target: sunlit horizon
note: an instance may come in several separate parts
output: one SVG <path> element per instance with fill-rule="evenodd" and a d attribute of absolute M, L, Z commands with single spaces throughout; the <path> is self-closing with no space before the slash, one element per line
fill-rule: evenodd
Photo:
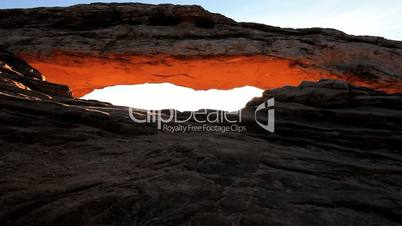
<path fill-rule="evenodd" d="M 112 86 L 101 89 L 97 89 L 81 98 L 87 100 L 89 99 L 102 101 L 111 103 L 115 105 L 125 106 L 147 110 L 173 109 L 181 111 L 196 111 L 202 109 L 212 109 L 230 111 L 236 111 L 242 109 L 254 97 L 258 97 L 262 95 L 263 90 L 252 86 L 247 86 L 226 90 L 219 90 L 215 89 L 205 90 L 195 90 L 190 88 L 174 85 L 170 83 L 146 83 L 138 85 L 122 85 Z"/>
<path fill-rule="evenodd" d="M 402 40 L 402 7 L 402 2 L 399 0 L 385 0 L 381 1 L 373 0 L 357 0 L 353 1 L 345 0 L 331 0 L 327 1 L 313 0 L 286 1 L 268 0 L 261 1 L 229 0 L 214 1 L 212 0 L 139 0 L 135 1 L 129 0 L 38 0 L 34 1 L 30 0 L 2 0 L 0 3 L 0 8 L 27 8 L 38 7 L 67 6 L 97 2 L 117 2 L 121 3 L 128 2 L 136 2 L 154 4 L 170 3 L 175 4 L 190 5 L 194 4 L 199 5 L 212 12 L 219 13 L 240 22 L 256 22 L 275 26 L 291 28 L 308 28 L 313 27 L 334 28 L 353 35 L 361 35 L 380 36 L 389 39 Z"/>

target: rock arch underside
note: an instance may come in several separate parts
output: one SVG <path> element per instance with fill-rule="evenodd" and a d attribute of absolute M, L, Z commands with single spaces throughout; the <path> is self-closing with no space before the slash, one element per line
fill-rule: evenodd
<path fill-rule="evenodd" d="M 334 29 L 289 29 L 251 23 L 239 23 L 221 15 L 208 12 L 198 6 L 128 4 L 104 4 L 99 3 L 60 8 L 10 9 L 0 11 L 0 226 L 132 225 L 245 226 L 273 225 L 294 226 L 381 225 L 402 226 L 402 94 L 402 43 L 377 37 L 348 35 Z M 128 114 L 129 108 L 93 100 L 78 99 L 95 89 L 118 84 L 138 84 L 146 82 L 168 82 L 197 89 L 219 88 L 224 89 L 247 85 L 266 89 L 262 95 L 249 101 L 242 111 L 242 122 L 238 124 L 247 128 L 244 132 L 215 133 L 211 132 L 172 133 L 158 130 L 155 123 L 133 123 Z M 255 112 L 259 105 L 275 97 L 275 133 L 262 129 L 256 122 L 267 123 L 267 111 Z M 146 111 L 131 109 L 137 119 L 146 119 Z M 189 112 L 178 112 L 179 117 L 186 118 Z M 181 125 L 199 125 L 192 120 Z"/>
<path fill-rule="evenodd" d="M 238 23 L 222 15 L 210 13 L 197 6 L 183 6 L 167 5 L 155 6 L 138 4 L 122 5 L 112 5 L 95 4 L 88 6 L 80 5 L 68 8 L 42 8 L 23 10 L 3 10 L 0 16 L 0 22 L 2 26 L 0 44 L 21 57 L 41 72 L 49 81 L 68 85 L 77 98 L 95 89 L 113 85 L 130 84 L 140 84 L 146 82 L 168 82 L 196 89 L 227 89 L 248 85 L 265 89 L 276 88 L 285 85 L 296 85 L 304 80 L 315 81 L 324 78 L 341 79 L 358 85 L 362 85 L 389 92 L 401 92 L 401 43 L 376 37 L 350 36 L 336 30 L 315 28 L 307 29 L 287 29 L 252 23 Z"/>

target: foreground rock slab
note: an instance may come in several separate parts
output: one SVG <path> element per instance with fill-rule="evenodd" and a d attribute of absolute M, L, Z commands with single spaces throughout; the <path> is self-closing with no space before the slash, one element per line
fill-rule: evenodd
<path fill-rule="evenodd" d="M 39 72 L 9 53 L 3 51 L 0 55 L 1 66 L 0 83 L 0 207 L 0 225 L 39 225 L 43 226 L 60 225 L 232 225 L 402 225 L 402 122 L 402 96 L 351 85 L 343 81 L 323 80 L 316 82 L 305 82 L 296 87 L 284 87 L 267 91 L 260 97 L 250 101 L 245 108 L 243 125 L 248 126 L 245 133 L 194 133 L 172 134 L 157 130 L 155 124 L 135 124 L 129 118 L 127 108 L 94 101 L 86 101 L 73 98 L 68 87 L 46 82 Z M 275 97 L 276 133 L 270 133 L 260 128 L 252 117 L 255 107 L 272 97 Z M 262 113 L 256 116 L 262 120 L 267 117 Z M 140 115 L 144 111 L 134 110 Z"/>

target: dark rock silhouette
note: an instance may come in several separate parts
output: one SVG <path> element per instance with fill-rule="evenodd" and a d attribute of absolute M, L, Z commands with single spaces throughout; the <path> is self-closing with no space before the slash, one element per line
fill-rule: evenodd
<path fill-rule="evenodd" d="M 8 51 L 0 50 L 0 225 L 164 225 L 358 225 L 402 225 L 402 131 L 402 96 L 351 84 L 342 80 L 322 80 L 268 90 L 245 106 L 241 125 L 248 127 L 246 132 L 211 133 L 205 132 L 175 134 L 159 131 L 154 123 L 140 124 L 131 122 L 127 108 L 101 102 L 75 99 L 67 86 L 48 82 L 40 72 Z M 98 44 L 104 42 L 95 30 L 100 29 L 96 21 L 101 21 L 104 29 L 115 29 L 116 21 L 135 26 L 143 24 L 149 35 L 149 26 L 180 26 L 187 23 L 200 29 L 217 29 L 213 32 L 244 31 L 241 37 L 247 45 L 254 45 L 259 33 L 262 39 L 277 39 L 272 46 L 280 51 L 281 56 L 291 50 L 279 48 L 278 42 L 297 48 L 301 41 L 315 39 L 322 43 L 334 43 L 333 49 L 346 48 L 341 59 L 350 54 L 371 61 L 370 71 L 379 76 L 373 84 L 388 84 L 388 80 L 376 69 L 387 68 L 394 79 L 400 79 L 400 43 L 377 38 L 348 36 L 338 31 L 323 29 L 291 30 L 253 24 L 239 24 L 219 15 L 207 13 L 198 7 L 156 6 L 133 4 L 95 4 L 65 8 L 18 10 L 2 10 L 0 16 L 1 32 L 9 31 L 10 36 L 1 36 L 0 40 L 11 52 L 28 51 L 51 51 L 56 40 L 71 51 L 92 51 L 89 44 L 82 43 L 59 30 L 39 33 L 50 28 L 61 28 L 69 32 L 86 32 L 83 26 L 94 30 L 87 34 L 89 43 Z M 276 132 L 270 134 L 255 123 L 254 108 L 273 96 L 275 100 Z M 345 61 L 336 66 L 319 62 L 321 48 L 315 45 L 310 49 L 317 54 L 308 55 L 316 66 L 333 70 L 339 66 L 348 72 L 354 71 L 357 64 Z M 226 49 L 224 42 L 239 42 L 235 35 L 210 45 Z M 144 50 L 165 51 L 162 45 L 147 44 Z M 177 27 L 168 31 L 182 38 Z M 138 109 L 133 112 L 139 117 L 144 117 L 144 111 Z M 370 74 L 364 68 L 361 75 L 365 81 Z M 256 116 L 260 120 L 267 120 L 263 111 Z M 220 35 L 207 30 L 213 40 Z M 201 46 L 195 53 L 199 55 L 206 46 Z M 366 55 L 377 49 L 379 55 Z M 53 37 L 59 31 L 60 39 Z M 67 43 L 76 40 L 74 46 Z M 131 12 L 124 14 L 124 8 Z"/>

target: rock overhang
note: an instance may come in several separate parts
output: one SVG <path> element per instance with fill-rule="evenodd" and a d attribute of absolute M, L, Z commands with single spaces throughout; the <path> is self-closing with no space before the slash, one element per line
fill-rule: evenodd
<path fill-rule="evenodd" d="M 307 29 L 287 29 L 252 23 L 239 23 L 222 15 L 209 12 L 198 6 L 131 4 L 97 4 L 66 7 L 1 10 L 0 23 L 0 45 L 24 59 L 42 72 L 49 81 L 65 84 L 71 87 L 74 95 L 79 97 L 95 89 L 113 85 L 128 84 L 138 84 L 146 82 L 168 82 L 197 89 L 219 88 L 224 89 L 248 85 L 266 89 L 279 87 L 285 85 L 296 85 L 303 80 L 315 81 L 324 78 L 335 78 L 389 92 L 401 92 L 402 72 L 402 43 L 377 37 L 361 36 L 352 36 L 336 30 L 315 28 Z"/>

